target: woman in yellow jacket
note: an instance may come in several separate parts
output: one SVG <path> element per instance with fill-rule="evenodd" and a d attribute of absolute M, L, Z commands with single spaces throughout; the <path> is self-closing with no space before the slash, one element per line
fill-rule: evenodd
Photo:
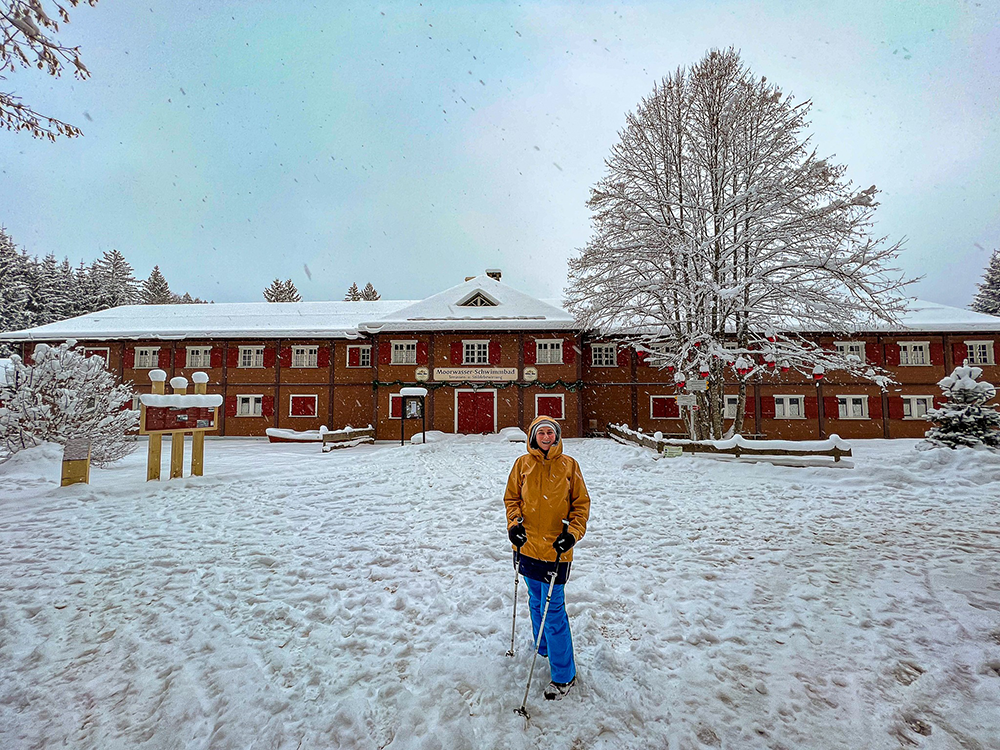
<path fill-rule="evenodd" d="M 576 672 L 570 628 L 564 604 L 564 584 L 568 578 L 573 557 L 572 547 L 585 535 L 590 508 L 590 499 L 577 461 L 562 452 L 561 429 L 557 421 L 548 417 L 537 417 L 529 427 L 527 454 L 517 458 L 509 476 L 504 498 L 509 539 L 516 549 L 515 560 L 528 588 L 531 617 L 536 643 L 544 603 L 552 575 L 556 576 L 543 634 L 539 644 L 539 655 L 549 658 L 551 681 L 544 693 L 546 699 L 558 700 L 567 694 L 575 682 Z M 557 550 L 561 555 L 556 566 Z M 568 520 L 568 527 L 564 527 L 563 520 Z"/>

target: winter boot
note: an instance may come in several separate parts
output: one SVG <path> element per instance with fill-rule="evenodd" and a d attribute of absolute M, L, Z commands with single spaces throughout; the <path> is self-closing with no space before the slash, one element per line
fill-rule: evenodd
<path fill-rule="evenodd" d="M 575 683 L 575 676 L 570 682 L 564 683 L 550 682 L 543 692 L 545 700 L 560 700 L 567 695 Z"/>

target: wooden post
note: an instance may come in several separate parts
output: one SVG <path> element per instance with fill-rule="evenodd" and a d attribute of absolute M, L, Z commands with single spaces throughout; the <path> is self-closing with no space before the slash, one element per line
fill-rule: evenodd
<path fill-rule="evenodd" d="M 147 481 L 160 480 L 161 464 L 162 434 L 150 434 L 148 444 L 147 467 Z M 165 391 L 165 385 L 166 373 L 158 368 L 149 372 L 149 377 L 152 383 L 152 394 L 163 395 Z M 146 407 L 142 406 L 143 413 Z"/>
<path fill-rule="evenodd" d="M 192 446 L 191 471 L 192 476 L 203 476 L 204 460 L 204 451 L 205 435 L 204 431 L 196 431 L 193 433 Z M 195 372 L 192 376 L 195 394 L 203 395 L 207 393 L 207 387 L 208 377 L 206 373 L 202 372 Z"/>
<path fill-rule="evenodd" d="M 89 476 L 91 445 L 90 439 L 85 438 L 69 439 L 64 447 L 62 466 L 61 486 L 66 486 L 78 483 L 89 483 Z"/>
<path fill-rule="evenodd" d="M 183 477 L 184 437 L 184 431 L 175 431 L 171 433 L 171 450 L 170 479 Z M 170 383 L 175 394 L 184 395 L 187 393 L 187 379 L 183 377 L 176 377 L 171 379 Z"/>

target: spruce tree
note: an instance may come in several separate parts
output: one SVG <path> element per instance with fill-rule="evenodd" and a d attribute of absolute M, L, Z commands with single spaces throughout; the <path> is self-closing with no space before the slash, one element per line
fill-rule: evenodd
<path fill-rule="evenodd" d="M 176 296 L 170 291 L 168 283 L 157 265 L 154 265 L 149 277 L 143 282 L 140 294 L 140 298 L 141 304 L 152 305 L 173 304 Z"/>
<path fill-rule="evenodd" d="M 116 249 L 106 251 L 97 265 L 98 273 L 98 297 L 100 309 L 106 309 L 119 306 L 136 304 L 139 299 L 139 283 L 134 276 L 134 271 L 121 252 Z"/>
<path fill-rule="evenodd" d="M 361 299 L 368 301 L 380 300 L 380 295 L 369 281 L 361 292 Z"/>
<path fill-rule="evenodd" d="M 268 287 L 263 290 L 263 294 L 266 301 L 271 302 L 297 302 L 302 300 L 293 282 L 289 278 L 284 282 L 277 278 L 275 278 Z"/>
<path fill-rule="evenodd" d="M 344 301 L 360 301 L 362 298 L 361 293 L 358 287 L 356 282 L 352 282 L 344 298 Z"/>
<path fill-rule="evenodd" d="M 1000 316 L 1000 248 L 993 251 L 992 255 L 983 276 L 983 280 L 978 286 L 978 292 L 970 307 L 974 311 L 995 316 Z"/>
<path fill-rule="evenodd" d="M 20 330 L 30 326 L 27 306 L 29 295 L 29 275 L 25 263 L 26 256 L 17 249 L 13 240 L 3 227 L 0 227 L 0 330 L 5 331 Z"/>
<path fill-rule="evenodd" d="M 924 418 L 936 424 L 926 434 L 926 447 L 937 446 L 952 448 L 984 446 L 1000 450 L 1000 415 L 994 407 L 985 405 L 996 395 L 996 388 L 988 382 L 977 382 L 982 373 L 982 368 L 968 366 L 967 361 L 962 366 L 955 368 L 952 374 L 938 382 L 947 400 L 940 408 L 929 410 Z"/>

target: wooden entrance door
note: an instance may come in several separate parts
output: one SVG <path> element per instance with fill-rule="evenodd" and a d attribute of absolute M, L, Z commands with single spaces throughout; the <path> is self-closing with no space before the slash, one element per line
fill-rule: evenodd
<path fill-rule="evenodd" d="M 495 391 L 457 391 L 457 432 L 464 434 L 482 434 L 495 432 Z"/>

